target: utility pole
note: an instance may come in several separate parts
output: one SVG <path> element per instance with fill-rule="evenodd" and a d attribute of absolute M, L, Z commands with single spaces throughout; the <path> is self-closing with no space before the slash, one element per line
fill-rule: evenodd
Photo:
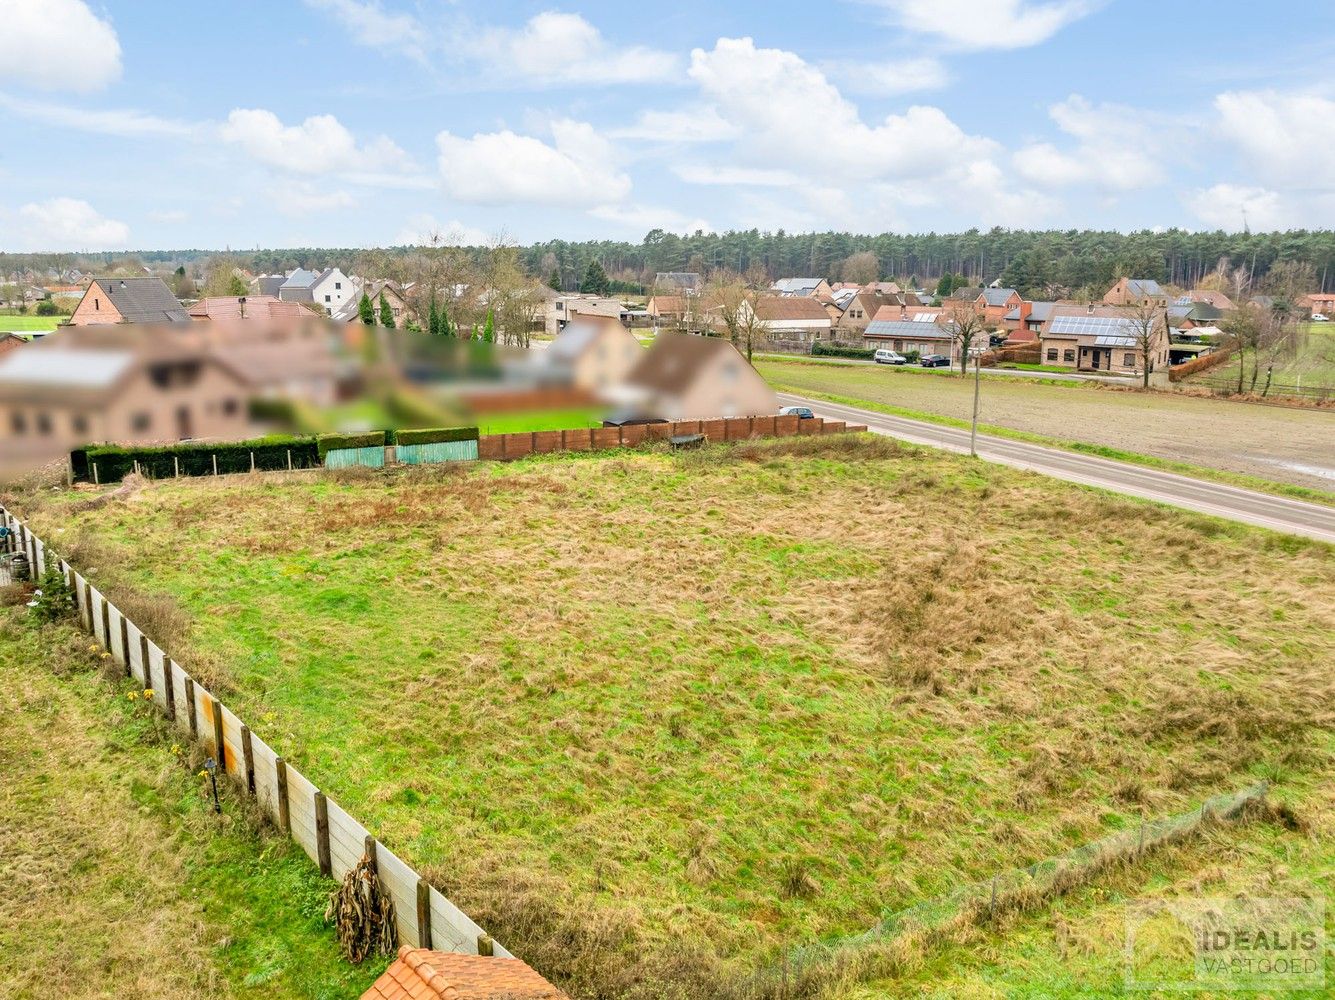
<path fill-rule="evenodd" d="M 977 457 L 976 445 L 977 429 L 980 406 L 980 378 L 982 350 L 976 348 L 971 351 L 975 361 L 975 386 L 971 430 L 971 441 L 970 452 L 972 457 Z"/>

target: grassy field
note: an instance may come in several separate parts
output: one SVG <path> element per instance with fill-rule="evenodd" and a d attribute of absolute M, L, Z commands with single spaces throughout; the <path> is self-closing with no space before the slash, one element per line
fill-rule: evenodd
<path fill-rule="evenodd" d="M 386 963 L 355 970 L 339 961 L 332 933 L 322 926 L 327 887 L 303 853 L 274 836 L 257 832 L 229 798 L 223 816 L 215 816 L 187 749 L 173 755 L 172 739 L 140 701 L 103 679 L 87 638 L 68 626 L 35 627 L 22 607 L 0 607 L 0 857 L 0 994 L 6 997 L 135 998 L 341 998 L 360 994 Z"/>
<path fill-rule="evenodd" d="M 1301 784 L 1330 765 L 1335 568 L 1328 548 L 863 435 L 709 448 L 697 453 L 537 458 L 509 465 L 334 477 L 160 483 L 99 508 L 48 494 L 37 524 L 113 590 L 169 593 L 193 621 L 189 636 L 163 636 L 188 667 L 202 648 L 235 691 L 225 697 L 274 746 L 514 950 L 581 997 L 658 996 L 654 983 L 678 983 L 689 997 L 733 997 L 739 978 L 804 943 L 859 932 L 890 911 L 1114 831 L 1266 776 Z"/>
<path fill-rule="evenodd" d="M 20 332 L 47 331 L 55 330 L 60 323 L 68 318 L 68 316 L 52 316 L 48 317 L 28 315 L 18 315 L 0 314 L 0 331 Z"/>
<path fill-rule="evenodd" d="M 480 434 L 491 434 L 600 427 L 602 419 L 600 410 L 585 408 L 568 409 L 535 411 L 485 415 L 477 418 Z"/>
<path fill-rule="evenodd" d="M 1335 414 L 1309 409 L 1278 407 L 1161 393 L 1146 393 L 1074 382 L 995 376 L 982 389 L 980 422 L 1066 446 L 1076 441 L 1084 450 L 1101 449 L 1133 460 L 1138 455 L 1331 493 L 1335 485 L 1335 452 L 1331 445 Z M 954 421 L 968 421 L 972 413 L 974 381 L 961 377 L 902 378 L 873 366 L 757 361 L 756 368 L 777 390 L 828 397 L 856 406 L 864 402 L 893 407 L 906 415 L 925 414 Z"/>
<path fill-rule="evenodd" d="M 1299 329 L 1295 350 L 1289 355 L 1279 359 L 1274 369 L 1272 378 L 1275 385 L 1310 389 L 1320 387 L 1335 390 L 1335 323 L 1304 323 Z M 1237 382 L 1238 363 L 1236 358 L 1223 366 L 1209 370 L 1189 380 L 1213 385 L 1220 382 Z M 1252 364 L 1249 356 L 1244 386 L 1250 386 Z M 1266 374 L 1263 368 L 1257 381 L 1258 392 L 1264 385 Z"/>

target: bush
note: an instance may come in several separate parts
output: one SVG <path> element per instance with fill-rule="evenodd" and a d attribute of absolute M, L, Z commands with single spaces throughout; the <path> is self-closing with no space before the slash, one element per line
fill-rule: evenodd
<path fill-rule="evenodd" d="M 475 426 L 461 427 L 400 430 L 394 433 L 394 443 L 400 445 L 421 445 L 446 442 L 477 440 L 479 436 L 479 428 Z"/>
<path fill-rule="evenodd" d="M 818 341 L 812 344 L 811 351 L 811 356 L 826 356 L 870 360 L 874 358 L 875 348 L 863 348 L 834 344 L 829 344 Z"/>
<path fill-rule="evenodd" d="M 920 362 L 921 358 L 921 351 L 914 349 L 906 352 L 905 355 L 906 361 L 910 364 L 916 364 Z"/>
<path fill-rule="evenodd" d="M 38 302 L 35 308 L 35 315 L 46 317 L 59 315 L 60 311 L 56 303 L 50 300 L 43 300 Z"/>
<path fill-rule="evenodd" d="M 216 467 L 217 474 L 251 472 L 252 458 L 256 470 L 278 470 L 287 468 L 289 451 L 293 468 L 317 467 L 322 454 L 317 451 L 315 440 L 309 437 L 276 435 L 247 441 L 210 443 L 190 442 L 158 447 L 103 445 L 92 446 L 71 452 L 71 463 L 76 479 L 93 480 L 93 467 L 96 463 L 97 481 L 106 483 L 118 481 L 133 471 L 137 462 L 143 474 L 151 478 L 170 478 L 177 474 L 188 476 L 213 475 Z"/>
<path fill-rule="evenodd" d="M 316 439 L 319 457 L 322 462 L 329 451 L 337 450 L 369 448 L 384 445 L 386 436 L 385 431 L 371 431 L 355 433 L 337 433 L 321 434 Z"/>
<path fill-rule="evenodd" d="M 42 577 L 38 588 L 39 592 L 33 612 L 41 621 L 52 622 L 69 618 L 74 615 L 76 606 L 74 594 L 63 575 L 54 568 L 50 568 Z"/>

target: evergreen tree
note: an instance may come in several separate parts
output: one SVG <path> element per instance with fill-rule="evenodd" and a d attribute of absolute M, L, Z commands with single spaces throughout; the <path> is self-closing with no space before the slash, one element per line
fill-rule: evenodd
<path fill-rule="evenodd" d="M 432 336 L 442 336 L 440 310 L 437 302 L 433 295 L 429 310 L 427 333 Z"/>
<path fill-rule="evenodd" d="M 446 306 L 442 303 L 439 313 L 440 336 L 450 337 L 455 335 L 456 331 L 451 325 L 448 315 Z"/>
<path fill-rule="evenodd" d="M 494 317 L 493 311 L 489 309 L 487 313 L 485 322 L 482 333 L 482 340 L 487 343 L 494 343 L 495 339 Z"/>
<path fill-rule="evenodd" d="M 373 307 L 368 294 L 364 291 L 359 302 L 359 309 L 360 321 L 366 325 L 375 325 L 375 316 Z"/>
<path fill-rule="evenodd" d="M 558 292 L 562 291 L 562 284 L 559 269 L 554 268 L 548 281 L 549 287 Z"/>
<path fill-rule="evenodd" d="M 227 287 L 227 295 L 237 297 L 246 295 L 248 290 L 246 283 L 239 275 L 233 274 L 230 278 Z"/>
<path fill-rule="evenodd" d="M 595 259 L 589 262 L 585 275 L 580 287 L 580 291 L 585 294 L 605 296 L 610 295 L 610 281 L 604 269 L 599 261 Z"/>
<path fill-rule="evenodd" d="M 382 327 L 393 329 L 395 327 L 395 323 L 392 309 L 386 299 L 382 289 L 379 296 L 379 322 Z"/>

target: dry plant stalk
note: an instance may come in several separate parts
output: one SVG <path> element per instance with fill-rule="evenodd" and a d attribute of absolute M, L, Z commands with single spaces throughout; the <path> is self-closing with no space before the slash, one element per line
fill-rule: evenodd
<path fill-rule="evenodd" d="M 397 933 L 394 903 L 379 881 L 376 865 L 365 854 L 355 868 L 351 870 L 331 896 L 325 915 L 327 921 L 335 922 L 337 938 L 344 957 L 352 964 L 358 965 L 374 954 L 393 955 L 397 949 Z"/>

